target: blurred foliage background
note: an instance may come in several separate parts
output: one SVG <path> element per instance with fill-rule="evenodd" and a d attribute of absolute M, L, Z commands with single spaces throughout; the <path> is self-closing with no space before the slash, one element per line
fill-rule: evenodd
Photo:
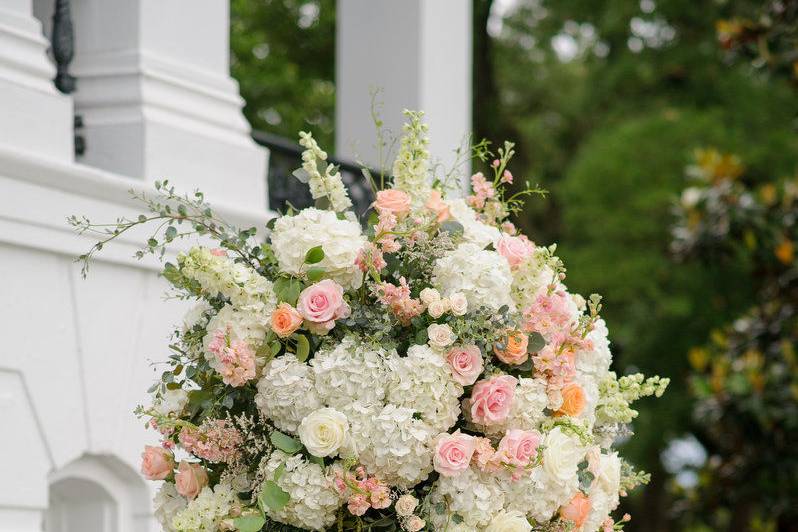
<path fill-rule="evenodd" d="M 798 370 L 794 361 L 798 327 L 794 319 L 796 266 L 793 247 L 798 205 L 789 199 L 798 163 L 798 0 L 474 0 L 474 127 L 478 136 L 497 141 L 510 138 L 518 143 L 513 174 L 540 183 L 552 193 L 548 200 L 533 202 L 517 222 L 534 241 L 559 243 L 559 252 L 571 270 L 568 286 L 581 293 L 599 292 L 605 296 L 604 312 L 614 345 L 615 369 L 621 373 L 639 371 L 673 378 L 664 400 L 644 402 L 634 428 L 638 435 L 624 449 L 634 462 L 652 473 L 652 485 L 628 497 L 623 507 L 634 515 L 628 530 L 649 531 L 692 530 L 798 530 L 798 409 Z M 323 145 L 334 146 L 335 3 L 331 0 L 232 0 L 232 69 L 247 103 L 245 112 L 254 127 L 293 138 L 299 129 L 311 127 Z M 697 168 L 710 173 L 713 163 L 734 176 L 735 192 L 722 197 L 727 219 L 736 219 L 742 197 L 759 198 L 762 214 L 698 239 L 702 221 L 714 215 L 705 202 L 687 209 L 676 201 Z M 766 185 L 773 186 L 772 202 L 761 199 Z M 705 195 L 719 183 L 710 179 L 702 184 Z M 763 325 L 740 331 L 740 320 Z M 728 160 L 738 161 L 740 172 L 729 171 Z M 703 148 L 704 159 L 695 160 L 695 150 Z M 763 304 L 776 299 L 778 312 Z M 766 395 L 767 386 L 777 387 L 778 394 Z M 767 459 L 756 454 L 775 449 Z"/>

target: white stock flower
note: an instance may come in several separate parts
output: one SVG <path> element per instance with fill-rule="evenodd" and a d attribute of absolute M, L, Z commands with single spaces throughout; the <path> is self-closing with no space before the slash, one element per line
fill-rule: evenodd
<path fill-rule="evenodd" d="M 301 442 L 313 456 L 324 457 L 335 455 L 344 444 L 348 436 L 349 424 L 346 416 L 333 408 L 323 408 L 313 412 L 304 418 L 298 427 L 298 434 Z"/>
<path fill-rule="evenodd" d="M 181 388 L 173 390 L 167 389 L 160 398 L 156 400 L 153 406 L 154 410 L 163 416 L 167 416 L 170 414 L 180 414 L 188 402 L 188 395 L 186 391 Z"/>
<path fill-rule="evenodd" d="M 456 339 L 455 335 L 451 328 L 448 324 L 438 324 L 434 323 L 429 325 L 427 329 L 429 345 L 434 348 L 443 349 L 453 344 Z"/>
<path fill-rule="evenodd" d="M 325 255 L 322 261 L 313 266 L 325 269 L 326 276 L 341 284 L 345 289 L 358 288 L 362 283 L 363 274 L 355 263 L 358 253 L 366 245 L 366 240 L 362 233 L 360 225 L 355 221 L 338 219 L 334 212 L 309 208 L 301 211 L 294 216 L 283 216 L 277 219 L 271 237 L 272 247 L 281 271 L 295 275 L 306 269 L 305 258 L 307 251 L 314 247 L 321 245 Z"/>
<path fill-rule="evenodd" d="M 543 452 L 543 467 L 552 480 L 561 484 L 570 483 L 577 475 L 578 465 L 586 454 L 586 450 L 580 443 L 577 437 L 568 435 L 559 427 L 555 427 L 546 436 L 544 444 L 545 448 Z"/>
<path fill-rule="evenodd" d="M 213 488 L 207 486 L 203 487 L 197 497 L 189 502 L 186 507 L 177 513 L 172 519 L 171 525 L 174 529 L 182 531 L 207 531 L 218 530 L 221 521 L 229 516 L 231 511 L 238 503 L 238 499 L 232 488 L 227 483 L 219 483 Z"/>
<path fill-rule="evenodd" d="M 530 532 L 532 528 L 524 514 L 519 511 L 511 511 L 503 510 L 493 518 L 487 528 L 485 528 L 485 532 Z"/>
<path fill-rule="evenodd" d="M 495 245 L 501 236 L 501 231 L 496 227 L 485 224 L 477 219 L 477 213 L 472 208 L 468 206 L 463 198 L 454 198 L 456 199 L 446 200 L 452 220 L 461 224 L 464 228 L 463 237 L 464 242 L 472 243 L 482 249 L 491 244 Z"/>
<path fill-rule="evenodd" d="M 463 387 L 454 380 L 445 358 L 425 345 L 413 345 L 408 349 L 406 357 L 395 358 L 390 361 L 392 380 L 387 389 L 387 401 L 392 404 L 410 409 L 420 415 L 422 419 L 438 432 L 445 432 L 455 424 L 460 414 L 460 397 L 463 393 Z"/>
<path fill-rule="evenodd" d="M 310 367 L 306 364 L 299 362 L 294 355 L 285 355 L 274 359 L 264 367 L 262 377 L 257 383 L 258 392 L 255 397 L 255 403 L 266 418 L 271 420 L 277 428 L 294 433 L 303 419 L 308 415 L 322 406 L 321 401 L 314 387 L 313 374 Z"/>
<path fill-rule="evenodd" d="M 341 212 L 351 207 L 352 203 L 343 184 L 340 173 L 336 170 L 334 165 L 327 163 L 327 153 L 322 151 L 309 132 L 300 132 L 300 145 L 306 148 L 302 154 L 302 168 L 307 175 L 309 188 L 313 199 L 327 198 L 335 211 Z M 324 168 L 323 174 L 319 168 Z"/>
<path fill-rule="evenodd" d="M 329 406 L 340 408 L 356 401 L 368 404 L 382 403 L 385 395 L 385 387 L 389 379 L 387 360 L 396 356 L 395 351 L 390 352 L 362 343 L 359 339 L 347 337 L 332 348 L 324 348 L 319 350 L 310 362 L 315 376 L 315 388 L 323 402 Z"/>
<path fill-rule="evenodd" d="M 300 453 L 292 456 L 276 449 L 262 468 L 263 478 L 272 479 L 276 470 L 284 464 L 284 472 L 276 478 L 277 485 L 290 495 L 289 502 L 277 512 L 268 506 L 264 509 L 269 517 L 279 522 L 308 530 L 322 531 L 333 525 L 338 508 L 342 502 L 326 472 L 320 465 L 306 461 Z"/>
<path fill-rule="evenodd" d="M 465 296 L 469 308 L 485 307 L 496 310 L 505 305 L 514 310 L 515 305 L 511 297 L 510 288 L 513 280 L 507 261 L 496 252 L 484 250 L 475 244 L 465 243 L 435 262 L 432 281 L 445 298 L 459 292 Z"/>

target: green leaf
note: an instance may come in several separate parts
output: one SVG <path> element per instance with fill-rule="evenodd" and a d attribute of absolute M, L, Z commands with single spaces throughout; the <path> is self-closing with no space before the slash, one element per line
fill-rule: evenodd
<path fill-rule="evenodd" d="M 325 268 L 315 267 L 308 269 L 307 274 L 308 280 L 312 282 L 316 282 L 320 280 L 325 272 Z"/>
<path fill-rule="evenodd" d="M 534 332 L 529 335 L 528 348 L 528 353 L 536 353 L 542 349 L 546 346 L 546 342 L 543 336 L 540 333 Z"/>
<path fill-rule="evenodd" d="M 298 440 L 279 431 L 274 430 L 270 435 L 270 441 L 276 448 L 288 454 L 294 454 L 302 449 L 302 445 Z"/>
<path fill-rule="evenodd" d="M 279 301 L 288 303 L 292 305 L 295 305 L 301 290 L 301 284 L 297 279 L 282 277 L 276 280 L 273 287 Z"/>
<path fill-rule="evenodd" d="M 257 532 L 262 529 L 266 522 L 264 515 L 254 514 L 256 515 L 248 515 L 239 517 L 234 519 L 234 525 L 239 532 Z"/>
<path fill-rule="evenodd" d="M 315 264 L 320 262 L 325 258 L 325 254 L 321 245 L 320 246 L 316 246 L 308 250 L 305 256 L 305 263 L 310 264 Z"/>
<path fill-rule="evenodd" d="M 262 506 L 267 506 L 276 512 L 280 510 L 290 501 L 290 495 L 281 488 L 275 481 L 268 480 L 263 483 L 261 492 L 258 498 L 258 504 Z"/>
<path fill-rule="evenodd" d="M 306 361 L 309 355 L 310 345 L 307 337 L 303 335 L 296 335 L 297 346 L 296 349 L 296 358 L 301 362 Z"/>
<path fill-rule="evenodd" d="M 169 226 L 166 230 L 165 232 L 165 236 L 168 242 L 172 240 L 176 237 L 177 233 L 177 229 L 173 226 Z"/>
<path fill-rule="evenodd" d="M 312 463 L 314 463 L 322 467 L 323 469 L 324 465 L 324 460 L 322 457 L 318 457 L 310 454 L 308 454 L 308 461 Z"/>
<path fill-rule="evenodd" d="M 281 477 L 286 469 L 286 465 L 283 461 L 275 470 L 273 475 L 273 479 L 276 483 Z"/>
<path fill-rule="evenodd" d="M 464 231 L 464 226 L 458 222 L 450 220 L 442 223 L 439 229 L 444 232 L 448 232 L 452 238 L 462 235 Z"/>
<path fill-rule="evenodd" d="M 278 355 L 282 347 L 282 343 L 278 340 L 274 340 L 269 344 L 271 352 L 272 357 L 274 357 Z"/>

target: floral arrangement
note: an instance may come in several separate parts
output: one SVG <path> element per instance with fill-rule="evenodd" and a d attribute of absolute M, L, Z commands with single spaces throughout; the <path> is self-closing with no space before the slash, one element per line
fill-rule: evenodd
<path fill-rule="evenodd" d="M 157 518 L 167 531 L 234 530 L 514 531 L 619 530 L 630 517 L 610 518 L 622 495 L 648 478 L 625 462 L 611 446 L 637 414 L 629 404 L 644 395 L 662 395 L 669 379 L 615 375 L 599 296 L 584 299 L 565 288 L 565 268 L 552 247 L 539 246 L 517 231 L 507 217 L 521 209 L 523 197 L 543 191 L 529 186 L 511 194 L 513 143 L 506 143 L 492 154 L 486 141 L 458 150 L 458 160 L 484 164 L 488 171 L 471 176 L 471 193 L 464 198 L 450 193 L 457 170 L 441 175 L 427 153 L 427 129 L 420 112 L 409 112 L 390 176 L 363 171 L 377 194 L 363 231 L 338 172 L 309 133 L 301 133 L 302 167 L 294 174 L 308 185 L 317 207 L 290 211 L 270 221 L 265 231 L 236 229 L 217 217 L 200 192 L 183 197 L 166 183 L 157 183 L 155 197 L 138 195 L 150 212 L 104 227 L 80 217 L 69 220 L 81 232 L 100 232 L 103 238 L 81 259 L 86 263 L 104 244 L 136 226 L 156 222 L 158 228 L 138 255 L 161 254 L 174 239 L 195 235 L 216 240 L 216 247 L 194 247 L 164 266 L 163 274 L 179 297 L 198 302 L 175 332 L 166 369 L 150 390 L 153 403 L 136 410 L 161 437 L 161 446 L 146 446 L 141 469 L 146 478 L 163 482 L 154 503 Z"/>

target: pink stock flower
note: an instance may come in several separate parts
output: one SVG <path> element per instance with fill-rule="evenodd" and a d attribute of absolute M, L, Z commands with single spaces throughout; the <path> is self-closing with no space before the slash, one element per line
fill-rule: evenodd
<path fill-rule="evenodd" d="M 514 235 L 517 231 L 517 229 L 513 223 L 508 221 L 506 221 L 501 224 L 501 230 L 505 233 L 509 235 Z"/>
<path fill-rule="evenodd" d="M 240 432 L 226 419 L 207 419 L 198 428 L 186 427 L 182 429 L 178 437 L 181 445 L 187 451 L 198 457 L 215 463 L 222 462 L 231 463 L 239 457 L 243 438 Z"/>
<path fill-rule="evenodd" d="M 502 375 L 479 381 L 473 386 L 471 398 L 469 399 L 471 416 L 475 423 L 483 425 L 490 425 L 503 422 L 508 415 L 512 404 L 517 383 L 517 379 L 509 375 Z"/>
<path fill-rule="evenodd" d="M 522 468 L 526 467 L 537 455 L 537 449 L 540 443 L 540 434 L 536 431 L 526 431 L 518 429 L 509 429 L 499 444 L 498 451 L 497 451 L 508 464 Z"/>
<path fill-rule="evenodd" d="M 476 441 L 474 437 L 469 435 L 463 434 L 458 431 L 450 435 L 442 435 L 438 439 L 433 457 L 433 468 L 443 476 L 453 476 L 458 474 L 468 468 L 475 450 Z"/>
<path fill-rule="evenodd" d="M 549 294 L 545 292 L 538 295 L 532 305 L 524 310 L 524 329 L 528 332 L 537 332 L 546 337 L 569 330 L 573 319 L 568 303 L 568 296 L 565 291 L 560 289 Z"/>
<path fill-rule="evenodd" d="M 484 437 L 477 437 L 475 440 L 475 451 L 473 457 L 473 461 L 478 468 L 483 471 L 493 470 L 491 461 L 495 454 L 495 451 L 489 439 Z"/>
<path fill-rule="evenodd" d="M 375 209 L 380 213 L 385 212 L 389 212 L 398 218 L 402 217 L 410 211 L 411 203 L 411 198 L 406 192 L 395 189 L 385 189 L 377 192 L 374 204 Z"/>
<path fill-rule="evenodd" d="M 376 285 L 375 290 L 375 295 L 380 303 L 389 306 L 392 311 L 403 325 L 409 324 L 412 319 L 422 313 L 424 309 L 423 303 L 419 300 L 410 297 L 410 288 L 405 278 L 400 277 L 398 286 L 387 282 L 383 282 Z"/>
<path fill-rule="evenodd" d="M 325 334 L 335 326 L 335 320 L 349 316 L 351 310 L 343 298 L 343 288 L 333 280 L 325 279 L 306 288 L 300 293 L 297 306 L 298 311 L 308 323 L 308 329 L 317 334 Z"/>
<path fill-rule="evenodd" d="M 495 197 L 495 191 L 491 182 L 490 184 L 481 172 L 478 172 L 471 177 L 473 195 L 468 197 L 468 203 L 476 209 L 481 209 L 485 207 L 486 200 Z"/>
<path fill-rule="evenodd" d="M 360 516 L 364 515 L 367 510 L 371 507 L 370 504 L 365 495 L 357 494 L 349 498 L 348 502 L 347 507 L 349 511 L 352 515 Z"/>
<path fill-rule="evenodd" d="M 434 212 L 436 216 L 436 220 L 439 224 L 447 220 L 450 216 L 449 206 L 443 201 L 441 193 L 437 190 L 433 190 L 425 205 L 426 208 Z"/>
<path fill-rule="evenodd" d="M 175 485 L 179 494 L 189 499 L 193 499 L 197 496 L 204 486 L 208 485 L 208 475 L 204 468 L 198 463 L 184 462 L 179 463 L 177 474 L 175 476 Z"/>
<path fill-rule="evenodd" d="M 513 177 L 512 173 L 508 170 L 505 170 L 502 175 L 501 180 L 500 178 L 501 183 L 513 184 Z"/>
<path fill-rule="evenodd" d="M 461 385 L 466 386 L 474 384 L 481 373 L 483 369 L 483 362 L 480 350 L 476 345 L 469 345 L 467 346 L 457 346 L 450 349 L 446 355 L 446 359 L 452 371 L 453 379 Z"/>
<path fill-rule="evenodd" d="M 584 494 L 580 491 L 578 491 L 567 504 L 560 509 L 560 515 L 564 520 L 572 521 L 577 529 L 581 528 L 589 516 L 592 506 L 591 500 Z"/>
<path fill-rule="evenodd" d="M 388 487 L 383 485 L 379 485 L 374 488 L 371 492 L 370 498 L 371 502 L 371 506 L 376 509 L 385 509 L 391 505 L 390 491 Z"/>
<path fill-rule="evenodd" d="M 256 376 L 256 370 L 255 351 L 245 342 L 238 340 L 231 340 L 227 330 L 219 329 L 214 332 L 213 340 L 209 344 L 208 349 L 215 357 L 219 364 L 218 370 L 226 384 L 236 387 L 242 386 Z"/>
<path fill-rule="evenodd" d="M 507 260 L 511 268 L 516 268 L 534 253 L 535 245 L 524 236 L 514 236 L 504 235 L 497 240 L 496 251 Z"/>
<path fill-rule="evenodd" d="M 388 266 L 383 256 L 383 252 L 379 247 L 372 243 L 370 243 L 365 247 L 360 249 L 356 258 L 355 263 L 360 270 L 364 273 L 367 273 L 372 266 L 377 272 Z"/>
<path fill-rule="evenodd" d="M 227 251 L 221 248 L 214 248 L 210 250 L 210 253 L 215 256 L 227 256 Z"/>
<path fill-rule="evenodd" d="M 164 480 L 173 472 L 175 465 L 173 454 L 168 450 L 161 447 L 151 446 L 146 446 L 142 455 L 141 473 L 149 480 Z"/>

